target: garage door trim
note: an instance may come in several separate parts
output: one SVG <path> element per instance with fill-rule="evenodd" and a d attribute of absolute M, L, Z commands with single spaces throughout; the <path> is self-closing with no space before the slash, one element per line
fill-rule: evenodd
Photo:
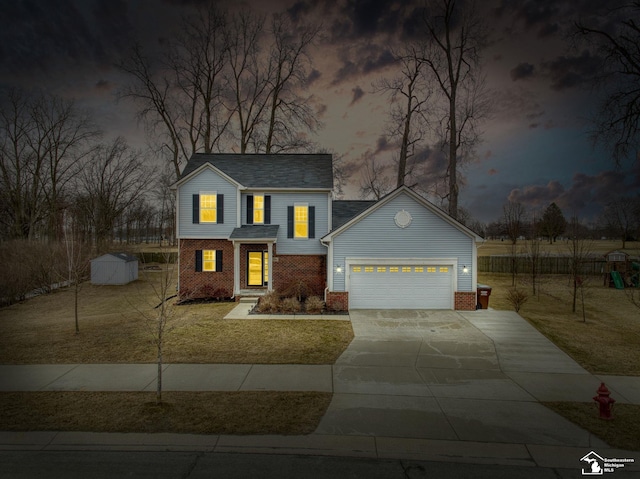
<path fill-rule="evenodd" d="M 451 310 L 454 306 L 454 295 L 457 290 L 457 281 L 458 259 L 456 258 L 399 258 L 387 258 L 361 257 L 353 258 L 345 258 L 345 290 L 351 292 L 351 284 L 350 275 L 352 266 L 357 265 L 387 266 L 391 265 L 422 266 L 447 266 L 451 268 L 451 272 L 450 276 L 451 280 L 451 296 L 450 300 Z"/>

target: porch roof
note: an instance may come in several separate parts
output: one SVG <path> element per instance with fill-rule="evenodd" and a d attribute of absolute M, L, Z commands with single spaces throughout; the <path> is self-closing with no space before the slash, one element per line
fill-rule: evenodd
<path fill-rule="evenodd" d="M 256 241 L 254 240 L 276 241 L 279 225 L 245 225 L 233 230 L 229 238 L 231 240 L 249 240 Z"/>

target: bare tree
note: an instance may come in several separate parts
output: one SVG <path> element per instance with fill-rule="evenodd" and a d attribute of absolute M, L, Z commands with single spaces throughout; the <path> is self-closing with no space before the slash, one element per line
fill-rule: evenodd
<path fill-rule="evenodd" d="M 523 234 L 524 226 L 526 212 L 524 206 L 518 202 L 509 201 L 503 205 L 503 221 L 509 238 L 511 242 L 511 258 L 512 286 L 515 286 L 518 269 L 517 242 L 518 238 Z"/>
<path fill-rule="evenodd" d="M 45 93 L 28 93 L 22 90 L 11 90 L 1 99 L 0 116 L 0 206 L 3 211 L 1 217 L 11 237 L 32 239 L 36 234 L 54 239 L 61 234 L 60 225 L 67 184 L 77 171 L 78 162 L 90 151 L 90 143 L 98 134 L 86 113 L 79 110 L 73 102 Z"/>
<path fill-rule="evenodd" d="M 407 44 L 403 51 L 394 55 L 400 66 L 400 73 L 394 78 L 390 80 L 385 78 L 381 79 L 374 85 L 376 90 L 389 95 L 391 107 L 389 114 L 390 118 L 390 136 L 398 140 L 399 146 L 398 169 L 396 187 L 402 186 L 405 182 L 408 175 L 407 168 L 407 161 L 414 153 L 416 148 L 425 138 L 427 125 L 426 110 L 427 103 L 432 94 L 426 72 L 427 68 L 422 53 L 416 44 Z"/>
<path fill-rule="evenodd" d="M 485 91 L 485 80 L 480 70 L 480 54 L 486 43 L 486 29 L 473 1 L 463 2 L 452 0 L 432 0 L 427 2 L 423 18 L 427 36 L 423 61 L 435 77 L 436 91 L 444 103 L 440 125 L 444 139 L 443 144 L 448 155 L 448 210 L 450 216 L 457 218 L 459 189 L 458 168 L 462 160 L 471 156 L 479 137 L 478 122 L 487 115 L 489 106 Z"/>
<path fill-rule="evenodd" d="M 578 33 L 582 35 L 592 44 L 603 59 L 602 67 L 595 78 L 596 84 L 604 89 L 605 97 L 601 104 L 595 120 L 594 138 L 612 147 L 613 157 L 618 165 L 624 157 L 637 153 L 640 127 L 640 90 L 638 86 L 640 77 L 640 26 L 637 22 L 640 11 L 640 1 L 636 0 L 621 5 L 616 8 L 608 8 L 607 14 L 597 17 L 600 25 L 581 22 L 576 25 Z"/>
<path fill-rule="evenodd" d="M 100 145 L 91 156 L 89 161 L 85 165 L 79 178 L 79 189 L 85 200 L 82 205 L 85 209 L 85 213 L 90 219 L 99 251 L 112 233 L 116 219 L 122 215 L 128 207 L 135 203 L 145 192 L 151 180 L 140 153 L 130 149 L 123 138 L 119 137 L 109 144 Z"/>
<path fill-rule="evenodd" d="M 291 150 L 298 150 L 308 148 L 310 143 L 306 136 L 301 135 L 302 130 L 313 133 L 317 130 L 320 124 L 311 106 L 309 98 L 304 98 L 298 93 L 306 84 L 310 62 L 308 50 L 319 33 L 320 27 L 312 24 L 298 26 L 296 29 L 285 14 L 274 14 L 271 23 L 271 34 L 273 41 L 270 53 L 270 66 L 267 71 L 271 72 L 269 97 L 267 109 L 269 115 L 264 149 L 265 153 L 275 153 Z"/>
<path fill-rule="evenodd" d="M 538 287 L 540 267 L 540 262 L 542 254 L 539 233 L 540 222 L 536 218 L 535 212 L 532 216 L 530 234 L 528 239 L 525 244 L 525 251 L 530 267 L 530 276 L 532 288 L 532 294 L 534 297 L 539 290 Z"/>
<path fill-rule="evenodd" d="M 610 232 L 620 238 L 622 243 L 622 249 L 626 248 L 626 240 L 634 233 L 635 233 L 640 225 L 640 196 L 633 197 L 623 196 L 610 201 L 603 210 L 603 217 Z"/>
<path fill-rule="evenodd" d="M 582 270 L 582 266 L 589 257 L 593 248 L 593 241 L 588 238 L 586 234 L 586 230 L 576 215 L 574 215 L 568 224 L 568 233 L 569 237 L 568 246 L 570 258 L 570 277 L 572 285 L 572 312 L 576 313 L 576 306 L 578 291 L 582 292 L 582 309 L 583 321 L 586 321 L 584 305 L 584 293 L 585 279 Z"/>
<path fill-rule="evenodd" d="M 360 197 L 364 199 L 373 197 L 375 200 L 379 200 L 392 189 L 391 182 L 384 174 L 384 166 L 377 165 L 375 158 L 371 157 L 365 162 L 363 176 L 360 186 Z"/>
<path fill-rule="evenodd" d="M 74 306 L 75 334 L 80 334 L 79 321 L 79 298 L 83 282 L 86 278 L 90 263 L 89 262 L 90 248 L 83 240 L 78 230 L 72 215 L 64 214 L 63 225 L 64 232 L 63 243 L 67 269 L 67 282 L 69 287 L 73 288 L 74 296 Z"/>

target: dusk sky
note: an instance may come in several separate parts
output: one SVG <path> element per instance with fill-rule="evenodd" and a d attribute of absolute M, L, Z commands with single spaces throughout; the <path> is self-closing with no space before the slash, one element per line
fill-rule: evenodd
<path fill-rule="evenodd" d="M 597 67 L 594 54 L 583 46 L 573 47 L 569 37 L 575 20 L 597 21 L 607 1 L 498 0 L 479 3 L 492 35 L 492 44 L 483 52 L 483 64 L 494 110 L 492 117 L 481 124 L 482 138 L 475 160 L 462 171 L 465 181 L 459 201 L 476 219 L 486 222 L 499 218 L 503 204 L 509 199 L 520 201 L 528 207 L 542 209 L 554 200 L 568 216 L 574 213 L 593 220 L 603 204 L 616 194 L 637 194 L 640 189 L 640 162 L 627 159 L 618 170 L 607 149 L 592 146 L 587 132 L 598 98 L 587 81 Z M 129 79 L 115 67 L 136 37 L 152 50 L 173 34 L 179 17 L 201 2 L 193 0 L 118 0 L 0 0 L 0 87 L 38 87 L 77 101 L 79 105 L 90 108 L 107 136 L 124 135 L 132 145 L 144 146 L 144 129 L 135 123 L 135 105 L 125 100 L 116 101 L 116 93 Z M 397 149 L 384 140 L 388 99 L 373 90 L 374 81 L 383 77 L 391 78 L 398 68 L 392 63 L 389 47 L 401 45 L 415 25 L 415 8 L 420 1 L 346 0 L 281 0 L 273 1 L 218 2 L 222 8 L 243 5 L 260 12 L 289 11 L 295 21 L 322 22 L 322 34 L 311 53 L 313 61 L 309 89 L 324 126 L 315 139 L 319 146 L 344 157 L 350 175 L 344 198 L 357 200 L 364 159 L 373 156 L 378 162 L 390 164 Z"/>

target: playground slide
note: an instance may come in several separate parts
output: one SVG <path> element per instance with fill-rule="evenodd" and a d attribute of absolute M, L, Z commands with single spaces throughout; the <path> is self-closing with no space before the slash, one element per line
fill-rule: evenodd
<path fill-rule="evenodd" d="M 614 282 L 616 289 L 624 289 L 624 284 L 621 276 L 619 272 L 617 271 L 611 271 L 611 276 Z"/>

